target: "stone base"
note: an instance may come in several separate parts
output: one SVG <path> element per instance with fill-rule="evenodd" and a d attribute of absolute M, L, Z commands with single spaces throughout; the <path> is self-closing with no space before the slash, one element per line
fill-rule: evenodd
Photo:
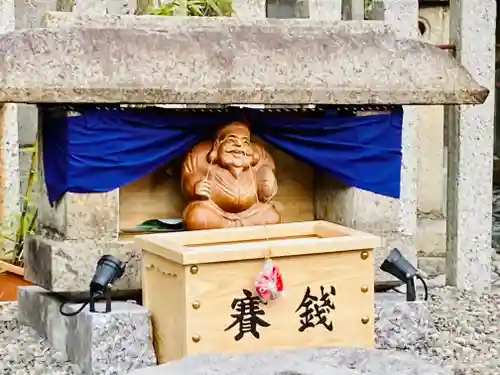
<path fill-rule="evenodd" d="M 418 257 L 418 268 L 422 271 L 429 277 L 434 277 L 445 273 L 446 269 L 445 270 L 446 264 L 446 259 L 443 255 L 443 257 Z"/>
<path fill-rule="evenodd" d="M 416 245 L 419 255 L 430 257 L 446 257 L 446 219 L 440 219 L 422 218 L 418 220 L 418 227 L 416 239 Z"/>
<path fill-rule="evenodd" d="M 125 374 L 135 369 L 156 365 L 156 359 L 152 343 L 152 330 L 148 310 L 144 307 L 133 303 L 121 302 L 112 302 L 112 312 L 107 314 L 97 313 L 90 313 L 87 306 L 81 313 L 73 317 L 66 317 L 60 314 L 59 309 L 61 302 L 58 298 L 38 286 L 29 286 L 18 288 L 19 318 L 22 323 L 32 327 L 42 336 L 47 338 L 53 347 L 65 355 L 68 360 L 80 366 L 83 370 L 85 375 L 100 375 Z M 82 305 L 78 304 L 68 304 L 65 308 L 65 312 L 75 311 Z M 99 302 L 96 306 L 96 310 L 100 311 L 104 310 L 104 303 Z"/>
<path fill-rule="evenodd" d="M 114 290 L 136 290 L 141 288 L 140 271 L 140 250 L 136 248 L 133 241 L 127 241 L 109 240 L 105 241 L 81 240 L 60 240 L 50 239 L 40 236 L 26 238 L 24 251 L 25 263 L 25 278 L 33 283 L 53 292 L 78 292 L 87 291 L 96 267 L 97 262 L 103 254 L 112 254 L 122 261 L 128 261 L 124 276 L 114 284 Z"/>
<path fill-rule="evenodd" d="M 438 218 L 439 219 L 425 218 L 420 218 L 418 221 L 418 229 L 416 239 L 417 250 L 419 255 L 418 262 L 418 268 L 423 271 L 429 276 L 435 276 L 445 273 L 446 251 L 446 219 Z"/>
<path fill-rule="evenodd" d="M 382 350 L 372 350 L 344 348 L 300 349 L 287 351 L 281 350 L 269 351 L 247 354 L 226 355 L 222 354 L 209 354 L 187 357 L 158 366 L 134 371 L 128 375 L 204 375 L 208 374 L 227 375 L 268 375 L 272 374 L 281 375 L 419 375 L 451 375 L 451 372 L 429 363 L 415 355 L 405 352 Z"/>
<path fill-rule="evenodd" d="M 437 338 L 437 331 L 426 301 L 406 302 L 405 295 L 394 293 L 381 293 L 375 295 L 375 333 L 376 347 L 380 349 L 402 349 L 413 348 L 417 342 L 428 342 Z"/>

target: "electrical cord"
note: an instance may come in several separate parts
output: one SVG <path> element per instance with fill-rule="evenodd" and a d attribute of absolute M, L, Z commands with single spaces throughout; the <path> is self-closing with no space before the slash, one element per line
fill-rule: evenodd
<path fill-rule="evenodd" d="M 85 301 L 79 309 L 73 312 L 65 312 L 63 311 L 65 306 L 69 303 L 71 303 L 71 301 L 66 300 L 61 303 L 59 309 L 60 314 L 66 317 L 72 317 L 77 315 L 83 311 L 83 310 L 90 302 L 89 300 Z"/>
<path fill-rule="evenodd" d="M 65 306 L 70 303 L 76 303 L 70 301 L 66 299 L 60 304 L 59 311 L 63 316 L 70 317 L 75 316 L 82 312 L 85 307 L 90 304 L 93 299 L 94 301 L 103 296 L 103 292 L 101 291 L 91 291 L 91 295 L 88 299 L 84 300 L 82 304 L 79 309 L 73 312 L 65 312 L 64 309 Z"/>
<path fill-rule="evenodd" d="M 90 312 L 95 312 L 95 302 L 105 296 L 106 302 L 106 309 L 104 312 L 106 313 L 111 311 L 111 300 L 110 289 L 113 283 L 122 276 L 125 269 L 132 258 L 131 254 L 124 263 L 111 255 L 103 255 L 98 261 L 96 269 L 89 286 L 89 294 L 87 299 L 79 300 L 83 303 L 76 311 L 68 312 L 63 310 L 65 306 L 70 303 L 75 303 L 59 295 L 59 299 L 62 301 L 59 307 L 60 314 L 67 317 L 71 317 L 77 315 L 83 311 L 86 306 L 90 305 Z"/>
<path fill-rule="evenodd" d="M 424 289 L 424 301 L 427 301 L 428 299 L 428 287 L 423 277 L 418 274 L 415 277 L 421 282 Z M 394 287 L 390 289 L 400 294 L 406 294 L 406 293 L 400 290 L 395 287 Z"/>
<path fill-rule="evenodd" d="M 418 274 L 417 273 L 416 278 L 422 283 L 424 290 L 424 301 L 427 301 L 428 299 L 428 287 L 424 279 Z"/>

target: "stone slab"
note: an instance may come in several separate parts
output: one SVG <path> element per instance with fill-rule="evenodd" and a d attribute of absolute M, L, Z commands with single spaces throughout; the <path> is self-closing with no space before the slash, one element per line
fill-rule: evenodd
<path fill-rule="evenodd" d="M 35 236 L 26 238 L 24 251 L 25 261 L 25 278 L 33 283 L 53 292 L 77 292 L 88 291 L 90 281 L 94 273 L 97 262 L 102 255 L 109 254 L 116 256 L 123 262 L 127 262 L 125 273 L 114 285 L 114 290 L 136 290 L 141 288 L 140 271 L 140 251 L 132 241 L 107 241 L 85 240 L 58 240 L 45 238 L 41 236 Z"/>
<path fill-rule="evenodd" d="M 303 349 L 288 351 L 265 351 L 258 353 L 232 355 L 210 354 L 188 357 L 155 367 L 133 371 L 130 375 L 232 375 L 236 374 L 241 375 L 345 375 L 452 375 L 449 371 L 428 363 L 416 356 L 409 353 L 381 350 L 347 349 L 328 349 Z"/>
<path fill-rule="evenodd" d="M 83 370 L 85 375 L 101 375 L 124 374 L 133 370 L 157 364 L 152 343 L 152 330 L 148 311 L 145 307 L 125 302 L 112 302 L 112 312 L 107 314 L 99 313 L 89 313 L 88 306 L 81 313 L 73 317 L 66 317 L 60 314 L 59 309 L 61 301 L 53 295 L 41 288 L 36 286 L 18 288 L 19 317 L 21 322 L 32 327 L 41 335 L 47 338 L 53 347 L 60 352 L 70 361 L 80 366 Z M 65 307 L 65 312 L 73 312 L 79 308 L 81 304 L 70 304 Z M 104 303 L 98 303 L 96 307 L 100 312 L 104 307 Z"/>
<path fill-rule="evenodd" d="M 0 53 L 6 56 L 0 62 L 0 101 L 34 103 L 86 102 L 159 103 L 186 104 L 196 103 L 249 104 L 432 104 L 483 103 L 488 94 L 448 53 L 432 45 L 409 39 L 399 39 L 388 27 L 355 22 L 328 22 L 305 19 L 299 20 L 268 19 L 251 21 L 228 17 L 202 19 L 192 16 L 174 22 L 162 19 L 162 30 L 74 27 L 47 29 L 18 30 L 0 36 Z M 52 75 L 45 74 L 48 68 Z"/>
<path fill-rule="evenodd" d="M 437 330 L 433 319 L 426 301 L 407 302 L 404 294 L 390 293 L 381 293 L 375 295 L 375 329 L 376 347 L 380 349 L 406 349 L 415 347 L 416 343 L 421 342 L 429 343 L 437 338 Z"/>

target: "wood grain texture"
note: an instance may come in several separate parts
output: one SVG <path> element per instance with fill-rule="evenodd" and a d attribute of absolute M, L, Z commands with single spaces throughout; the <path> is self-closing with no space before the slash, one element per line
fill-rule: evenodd
<path fill-rule="evenodd" d="M 151 314 L 153 329 L 155 351 L 159 362 L 163 363 L 172 358 L 179 358 L 185 355 L 186 351 L 186 316 L 185 273 L 182 266 L 170 261 L 163 259 L 157 255 L 145 252 L 142 256 L 142 268 L 143 302 L 150 310 Z"/>
<path fill-rule="evenodd" d="M 210 352 L 248 352 L 265 349 L 281 349 L 303 347 L 373 347 L 374 287 L 372 248 L 380 244 L 380 238 L 335 224 L 322 221 L 268 225 L 269 231 L 264 231 L 263 226 L 139 236 L 138 241 L 142 248 L 144 304 L 151 310 L 155 334 L 155 342 L 159 362 L 162 363 L 189 355 Z M 235 340 L 238 326 L 228 329 L 236 312 L 232 304 L 235 299 L 244 298 L 244 289 L 254 293 L 254 282 L 268 254 L 283 272 L 285 291 L 282 296 L 266 305 L 258 305 L 264 312 L 260 317 L 271 326 L 258 328 L 259 339 L 247 332 L 240 340 Z M 308 288 L 318 304 L 322 302 L 322 286 L 324 292 L 330 293 L 333 286 L 336 292 L 329 297 L 335 308 L 325 312 L 326 324 L 331 323 L 334 328 L 330 331 L 320 324 L 301 331 L 300 305 Z M 147 238 L 163 238 L 153 245 Z M 313 323 L 318 321 L 312 304 Z M 185 255 L 193 251 L 190 257 Z"/>
<path fill-rule="evenodd" d="M 238 331 L 236 327 L 228 331 L 224 331 L 233 321 L 231 304 L 235 298 L 244 298 L 243 289 L 254 291 L 253 283 L 263 264 L 262 260 L 207 264 L 200 266 L 198 274 L 192 275 L 186 266 L 186 292 L 187 356 L 208 352 L 248 352 L 266 349 L 287 349 L 303 347 L 373 347 L 373 288 L 372 261 L 362 260 L 358 251 L 327 254 L 280 258 L 275 260 L 283 274 L 285 286 L 285 294 L 277 300 L 272 301 L 266 306 L 260 305 L 266 314 L 261 316 L 271 327 L 259 327 L 260 339 L 246 333 L 238 342 L 234 338 Z M 321 325 L 299 332 L 301 324 L 299 315 L 303 310 L 296 312 L 309 286 L 312 295 L 321 300 L 321 285 L 328 293 L 331 286 L 335 287 L 336 295 L 330 297 L 335 309 L 325 316 L 335 327 L 331 332 Z M 195 311 L 189 304 L 193 301 L 200 301 L 201 307 Z M 370 285 L 370 293 L 361 293 L 362 285 Z M 197 334 L 202 338 L 197 344 L 191 338 Z M 369 325 L 361 322 L 363 317 L 369 317 Z"/>
<path fill-rule="evenodd" d="M 135 240 L 141 248 L 165 258 L 184 265 L 242 260 L 260 259 L 269 255 L 273 257 L 283 257 L 327 253 L 379 247 L 383 244 L 380 237 L 324 221 L 310 221 L 302 222 L 223 229 L 206 230 L 136 236 Z"/>
<path fill-rule="evenodd" d="M 359 251 L 337 253 L 281 258 L 276 261 L 284 276 L 285 292 L 283 296 L 265 306 L 260 305 L 264 312 L 260 317 L 271 326 L 257 328 L 260 335 L 259 340 L 247 332 L 240 341 L 235 340 L 238 326 L 225 330 L 234 321 L 231 315 L 237 312 L 230 307 L 234 299 L 244 297 L 243 289 L 254 291 L 253 282 L 263 266 L 263 260 L 216 263 L 201 265 L 197 274 L 192 274 L 189 266 L 184 266 L 182 272 L 170 261 L 160 261 L 149 256 L 144 257 L 149 268 L 144 275 L 145 304 L 151 311 L 155 335 L 155 346 L 160 364 L 185 356 L 209 352 L 249 352 L 266 349 L 288 349 L 302 347 L 372 347 L 374 338 L 373 323 L 374 315 L 373 274 L 371 257 L 362 261 Z M 321 300 L 321 286 L 327 293 L 333 285 L 337 293 L 329 298 L 336 308 L 325 314 L 327 324 L 333 324 L 332 332 L 321 325 L 300 332 L 301 321 L 299 315 L 303 310 L 297 310 L 309 286 L 312 295 Z M 362 292 L 362 287 L 368 287 L 368 292 Z M 362 318 L 369 318 L 365 325 Z"/>

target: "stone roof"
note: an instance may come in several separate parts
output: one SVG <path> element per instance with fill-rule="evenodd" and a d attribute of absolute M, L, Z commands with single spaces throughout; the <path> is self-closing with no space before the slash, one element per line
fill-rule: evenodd
<path fill-rule="evenodd" d="M 184 104 L 196 103 L 247 104 L 469 104 L 483 103 L 489 91 L 476 83 L 468 72 L 448 53 L 428 44 L 413 40 L 400 40 L 381 22 L 345 22 L 335 23 L 307 20 L 270 20 L 242 21 L 235 18 L 215 18 L 143 16 L 79 16 L 68 14 L 51 14 L 45 20 L 45 28 L 15 31 L 0 35 L 0 102 L 51 103 L 161 103 Z"/>

